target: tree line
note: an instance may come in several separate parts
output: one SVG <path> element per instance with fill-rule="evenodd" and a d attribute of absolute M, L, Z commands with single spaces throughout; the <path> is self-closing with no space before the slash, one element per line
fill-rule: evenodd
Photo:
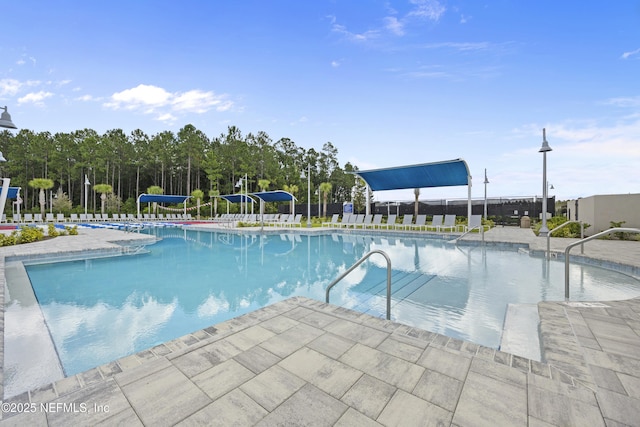
<path fill-rule="evenodd" d="M 138 128 L 129 134 L 120 129 L 107 130 L 103 135 L 89 128 L 68 133 L 35 132 L 23 129 L 14 134 L 7 130 L 0 132 L 0 149 L 7 161 L 0 165 L 1 176 L 11 177 L 11 186 L 21 186 L 22 209 L 35 211 L 41 208 L 43 187 L 47 190 L 48 206 L 63 206 L 63 200 L 68 206 L 64 210 L 81 211 L 86 199 L 90 211 L 100 210 L 104 195 L 108 192 L 107 207 L 110 212 L 134 212 L 137 197 L 151 187 L 165 194 L 191 195 L 198 190 L 203 197 L 239 193 L 238 182 L 246 177 L 249 192 L 283 189 L 293 193 L 301 204 L 307 202 L 307 174 L 310 169 L 311 195 L 312 202 L 322 195 L 325 203 L 350 200 L 355 181 L 351 172 L 358 168 L 347 162 L 342 168 L 337 160 L 338 149 L 330 142 L 326 142 L 319 151 L 300 147 L 290 138 L 281 138 L 274 142 L 268 134 L 262 131 L 245 135 L 236 126 L 229 126 L 226 131 L 213 139 L 189 123 L 177 132 L 165 131 L 150 136 Z"/>

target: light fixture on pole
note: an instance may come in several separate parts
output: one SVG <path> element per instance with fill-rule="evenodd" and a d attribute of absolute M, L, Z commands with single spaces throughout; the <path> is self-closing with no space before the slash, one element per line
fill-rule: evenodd
<path fill-rule="evenodd" d="M 2 127 L 12 129 L 17 129 L 17 128 L 13 123 L 11 119 L 11 117 L 7 110 L 7 106 L 3 106 L 5 107 L 0 107 L 0 109 L 4 110 L 0 116 L 0 127 Z"/>
<path fill-rule="evenodd" d="M 0 192 L 0 219 L 2 219 L 4 212 L 4 208 L 8 195 L 10 183 L 10 178 L 2 178 L 2 189 Z M 12 121 L 10 116 L 7 110 L 7 106 L 1 107 L 0 108 L 4 110 L 0 116 L 0 127 L 11 129 L 17 129 L 17 128 Z M 0 151 L 0 162 L 6 162 L 6 160 Z"/>
<path fill-rule="evenodd" d="M 539 231 L 539 236 L 543 237 L 547 237 L 549 230 L 547 226 L 547 205 L 548 191 L 547 170 L 546 156 L 547 152 L 552 151 L 546 139 L 546 130 L 547 129 L 543 128 L 543 140 L 542 145 L 539 152 L 543 153 L 543 179 L 542 212 L 542 223 L 541 227 Z"/>
<path fill-rule="evenodd" d="M 489 182 L 488 178 L 487 177 L 487 171 L 485 167 L 484 173 L 485 171 L 484 186 L 484 216 L 485 222 L 487 219 L 487 185 Z"/>
<path fill-rule="evenodd" d="M 87 175 L 85 173 L 85 180 L 84 184 L 85 188 L 85 219 L 87 214 L 88 200 L 88 187 L 91 185 Z"/>
<path fill-rule="evenodd" d="M 308 165 L 307 176 L 308 186 L 308 198 L 307 202 L 308 206 L 307 213 L 307 220 L 306 224 L 307 228 L 311 228 L 311 201 L 310 180 L 310 162 Z"/>

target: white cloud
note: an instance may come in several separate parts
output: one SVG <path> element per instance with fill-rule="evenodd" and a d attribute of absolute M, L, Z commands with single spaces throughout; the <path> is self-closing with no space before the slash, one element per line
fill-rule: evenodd
<path fill-rule="evenodd" d="M 640 54 L 640 48 L 633 51 L 625 52 L 621 55 L 622 60 L 623 59 L 627 59 L 633 56 Z"/>
<path fill-rule="evenodd" d="M 443 14 L 445 13 L 446 9 L 441 3 L 436 0 L 410 0 L 410 3 L 417 7 L 409 13 L 408 16 L 414 16 L 431 20 L 438 21 Z"/>
<path fill-rule="evenodd" d="M 75 99 L 75 100 L 87 102 L 92 101 L 94 101 L 99 100 L 91 95 L 87 94 L 76 98 Z"/>
<path fill-rule="evenodd" d="M 395 17 L 385 17 L 384 20 L 385 28 L 392 33 L 396 35 L 401 36 L 405 34 L 404 28 L 404 24 L 401 22 Z"/>
<path fill-rule="evenodd" d="M 157 120 L 166 121 L 176 120 L 173 112 L 202 114 L 214 108 L 218 111 L 227 111 L 233 107 L 233 102 L 229 101 L 224 95 L 217 95 L 211 91 L 192 90 L 185 92 L 179 92 L 171 93 L 163 88 L 151 85 L 141 84 L 134 88 L 124 90 L 113 94 L 108 102 L 103 103 L 105 107 L 116 110 L 121 109 L 132 111 L 138 111 L 144 114 L 158 114 Z"/>
<path fill-rule="evenodd" d="M 332 31 L 339 34 L 343 36 L 348 40 L 352 42 L 365 42 L 374 39 L 378 38 L 380 34 L 378 30 L 371 30 L 361 33 L 354 33 L 347 30 L 345 26 L 338 24 L 334 24 L 332 27 Z"/>
<path fill-rule="evenodd" d="M 635 97 L 624 97 L 612 98 L 607 101 L 606 104 L 621 107 L 640 107 L 640 95 Z"/>
<path fill-rule="evenodd" d="M 18 104 L 32 103 L 39 106 L 44 105 L 44 100 L 53 96 L 51 92 L 40 91 L 36 92 L 30 93 L 22 97 L 18 98 Z"/>
<path fill-rule="evenodd" d="M 18 80 L 14 79 L 0 79 L 0 96 L 15 96 L 19 92 L 25 88 L 32 87 L 42 84 L 38 81 L 26 81 L 22 82 Z"/>
<path fill-rule="evenodd" d="M 335 60 L 331 61 L 331 65 L 333 68 L 337 68 L 342 64 L 339 61 Z"/>

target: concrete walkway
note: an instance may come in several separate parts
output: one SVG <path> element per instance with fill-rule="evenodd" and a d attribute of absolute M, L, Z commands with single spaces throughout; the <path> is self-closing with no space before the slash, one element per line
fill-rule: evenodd
<path fill-rule="evenodd" d="M 543 363 L 297 296 L 264 308 L 18 396 L 4 403 L 1 425 L 268 425 L 354 425 L 415 426 L 436 425 L 477 426 L 515 425 L 556 426 L 640 425 L 640 299 L 614 302 L 584 303 L 543 302 L 538 304 Z M 598 262 L 618 263 L 621 258 L 633 268 L 640 268 L 640 242 L 596 241 L 585 244 L 585 256 Z M 493 229 L 484 236 L 487 242 L 529 245 L 533 251 L 546 247 L 546 241 L 527 230 L 506 227 Z M 561 251 L 571 240 L 551 239 L 554 251 Z"/>

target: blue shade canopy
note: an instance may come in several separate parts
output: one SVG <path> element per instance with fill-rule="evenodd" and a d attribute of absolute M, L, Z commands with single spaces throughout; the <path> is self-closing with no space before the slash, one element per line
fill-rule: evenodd
<path fill-rule="evenodd" d="M 22 187 L 9 187 L 8 192 L 7 199 L 17 199 L 17 197 L 21 188 Z M 0 192 L 2 188 L 0 185 Z"/>
<path fill-rule="evenodd" d="M 255 203 L 254 199 L 243 194 L 232 194 L 228 195 L 224 195 L 216 196 L 222 198 L 232 203 L 239 203 L 243 202 L 244 203 L 248 202 Z"/>
<path fill-rule="evenodd" d="M 254 193 L 250 194 L 261 199 L 266 202 L 281 202 L 295 200 L 297 199 L 290 193 L 285 191 L 279 190 L 274 191 L 270 191 Z"/>
<path fill-rule="evenodd" d="M 361 177 L 369 186 L 373 191 L 451 186 L 468 185 L 470 173 L 467 165 L 465 161 L 461 159 L 431 163 L 362 171 L 350 172 Z"/>
<path fill-rule="evenodd" d="M 153 202 L 160 203 L 176 204 L 183 203 L 192 196 L 170 195 L 141 194 L 138 198 L 138 203 L 149 203 Z"/>

